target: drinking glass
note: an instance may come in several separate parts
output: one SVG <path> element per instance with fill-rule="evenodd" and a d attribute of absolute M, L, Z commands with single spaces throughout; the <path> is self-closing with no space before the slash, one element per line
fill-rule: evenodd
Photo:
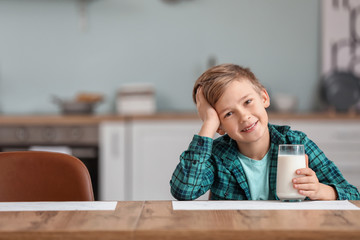
<path fill-rule="evenodd" d="M 296 170 L 302 168 L 306 167 L 305 153 L 304 149 L 304 145 L 296 144 L 279 144 L 278 159 L 277 174 L 276 193 L 278 197 L 281 201 L 302 201 L 306 197 L 298 193 L 298 190 L 293 187 L 292 179 L 301 176 L 296 174 Z"/>

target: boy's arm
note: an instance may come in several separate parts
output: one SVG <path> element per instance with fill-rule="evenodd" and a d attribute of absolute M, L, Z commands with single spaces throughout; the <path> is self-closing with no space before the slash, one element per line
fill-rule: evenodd
<path fill-rule="evenodd" d="M 199 116 L 203 122 L 203 124 L 200 130 L 199 135 L 205 137 L 213 138 L 214 137 L 216 132 L 221 131 L 220 126 L 220 121 L 217 113 L 215 109 L 208 103 L 203 94 L 202 89 L 201 87 L 197 89 L 196 100 L 197 109 Z M 220 134 L 224 134 L 222 133 L 220 132 Z"/>
<path fill-rule="evenodd" d="M 171 189 L 171 193 L 177 200 L 192 200 L 198 198 L 209 190 L 214 180 L 214 167 L 211 160 L 212 154 L 212 150 L 213 138 L 216 132 L 222 133 L 220 129 L 220 121 L 216 111 L 208 102 L 205 98 L 201 87 L 197 89 L 196 98 L 196 105 L 198 113 L 203 123 L 198 135 L 195 135 L 187 151 L 183 152 L 180 157 L 180 162 L 177 166 L 173 174 L 170 183 Z"/>
<path fill-rule="evenodd" d="M 198 113 L 203 123 L 198 135 L 195 135 L 187 151 L 183 152 L 180 157 L 180 162 L 177 166 L 173 174 L 170 182 L 172 195 L 179 200 L 192 200 L 197 198 L 205 193 L 210 189 L 214 179 L 214 168 L 211 162 L 213 138 L 218 130 L 219 132 L 220 121 L 216 111 L 208 102 L 205 98 L 201 87 L 197 89 L 196 100 L 196 104 Z"/>
<path fill-rule="evenodd" d="M 306 169 L 306 172 L 301 172 L 301 174 L 306 174 L 314 177 L 318 180 L 317 189 L 317 194 L 313 197 L 308 196 L 312 199 L 329 200 L 329 199 L 348 200 L 360 200 L 360 195 L 356 187 L 347 182 L 343 176 L 340 171 L 334 163 L 328 159 L 315 143 L 306 137 L 305 137 L 304 141 L 306 152 L 309 158 L 309 168 Z"/>
<path fill-rule="evenodd" d="M 195 135 L 188 149 L 181 154 L 180 158 L 180 162 L 177 166 L 172 176 L 170 183 L 171 188 L 171 192 L 174 197 L 179 200 L 192 200 L 197 198 L 206 193 L 210 188 L 213 182 L 214 178 L 214 168 L 212 163 L 211 154 L 213 140 L 211 138 L 203 137 Z"/>

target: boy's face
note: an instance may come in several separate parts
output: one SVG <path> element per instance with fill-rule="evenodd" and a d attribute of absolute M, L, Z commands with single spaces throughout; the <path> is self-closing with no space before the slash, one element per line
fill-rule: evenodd
<path fill-rule="evenodd" d="M 265 89 L 260 92 L 260 93 L 255 90 L 251 82 L 247 80 L 237 80 L 232 82 L 231 82 L 215 105 L 215 109 L 219 116 L 222 130 L 224 131 L 239 144 L 249 144 L 258 142 L 262 140 L 267 141 L 268 134 L 268 116 L 265 109 L 270 105 L 270 99 Z"/>

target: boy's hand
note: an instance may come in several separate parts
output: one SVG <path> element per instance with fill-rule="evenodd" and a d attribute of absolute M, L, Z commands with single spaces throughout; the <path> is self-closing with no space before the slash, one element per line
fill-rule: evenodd
<path fill-rule="evenodd" d="M 196 98 L 197 111 L 203 123 L 202 127 L 199 133 L 200 136 L 204 136 L 208 137 L 213 138 L 216 132 L 219 131 L 220 125 L 220 121 L 217 113 L 215 109 L 209 104 L 205 98 L 201 87 L 199 87 L 197 91 Z"/>
<path fill-rule="evenodd" d="M 297 169 L 296 172 L 297 175 L 304 175 L 293 179 L 293 187 L 298 190 L 300 194 L 308 197 L 312 200 L 335 200 L 337 199 L 337 195 L 335 190 L 333 187 L 320 183 L 314 171 L 308 167 L 308 157 L 309 156 L 305 155 L 307 168 Z"/>

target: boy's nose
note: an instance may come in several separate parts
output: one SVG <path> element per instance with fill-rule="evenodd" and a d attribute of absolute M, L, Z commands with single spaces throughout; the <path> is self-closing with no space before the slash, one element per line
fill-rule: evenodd
<path fill-rule="evenodd" d="M 249 120 L 251 117 L 250 113 L 247 111 L 241 111 L 239 115 L 240 116 L 239 119 L 240 123 L 243 123 Z"/>

